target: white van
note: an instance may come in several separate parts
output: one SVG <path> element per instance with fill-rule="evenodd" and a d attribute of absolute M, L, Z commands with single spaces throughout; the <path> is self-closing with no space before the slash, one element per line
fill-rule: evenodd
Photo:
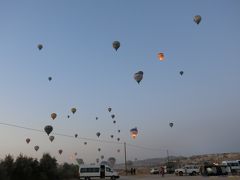
<path fill-rule="evenodd" d="M 236 173 L 240 172 L 240 165 L 238 160 L 234 160 L 230 161 L 222 161 L 222 164 L 228 166 L 229 167 L 227 171 L 229 172 L 227 173 Z"/>
<path fill-rule="evenodd" d="M 96 179 L 100 178 L 102 179 L 109 178 L 113 180 L 114 180 L 120 177 L 119 176 L 118 173 L 111 169 L 109 166 L 105 165 L 81 165 L 79 168 L 79 175 L 80 179 L 90 180 L 92 178 Z"/>

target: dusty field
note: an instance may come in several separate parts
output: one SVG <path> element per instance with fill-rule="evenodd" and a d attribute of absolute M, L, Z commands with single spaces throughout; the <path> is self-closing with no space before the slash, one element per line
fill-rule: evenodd
<path fill-rule="evenodd" d="M 198 176 L 183 176 L 181 177 L 173 175 L 165 175 L 165 177 L 162 177 L 158 175 L 141 175 L 137 176 L 138 175 L 134 176 L 121 176 L 119 180 L 135 180 L 139 179 L 146 180 L 158 180 L 156 179 L 161 180 L 159 179 L 165 180 L 163 179 L 168 180 L 198 180 L 215 179 L 227 180 L 228 179 L 240 179 L 240 177 L 238 176 L 227 176 L 223 177 L 213 176 L 208 177 Z"/>
<path fill-rule="evenodd" d="M 211 176 L 207 177 L 199 176 L 181 176 L 181 177 L 173 175 L 168 175 L 168 174 L 163 177 L 162 177 L 158 175 L 144 175 L 126 176 L 121 176 L 119 180 L 137 180 L 141 179 L 142 180 L 199 180 L 216 179 L 224 180 L 233 179 L 240 180 L 240 176 Z M 74 180 L 78 180 L 76 179 L 71 179 Z"/>

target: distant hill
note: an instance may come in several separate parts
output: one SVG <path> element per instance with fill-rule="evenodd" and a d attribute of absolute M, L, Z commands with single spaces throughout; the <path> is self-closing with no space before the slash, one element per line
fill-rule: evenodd
<path fill-rule="evenodd" d="M 205 162 L 220 163 L 225 160 L 240 160 L 240 152 L 235 152 L 237 153 L 224 153 L 214 154 L 194 155 L 189 157 L 179 156 L 169 156 L 169 161 L 172 161 L 177 163 L 179 167 L 187 164 L 201 164 Z M 127 161 L 128 167 L 139 167 L 145 168 L 158 167 L 167 163 L 167 158 L 154 158 L 150 159 L 140 160 L 132 161 Z M 117 169 L 123 169 L 125 168 L 125 164 L 116 164 L 115 167 Z"/>

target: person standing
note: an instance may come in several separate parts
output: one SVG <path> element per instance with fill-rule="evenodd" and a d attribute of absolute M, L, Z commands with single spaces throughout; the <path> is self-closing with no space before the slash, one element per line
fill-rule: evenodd
<path fill-rule="evenodd" d="M 165 174 L 164 169 L 164 167 L 162 165 L 160 168 L 160 172 L 162 176 L 163 178 L 164 176 L 164 172 Z"/>

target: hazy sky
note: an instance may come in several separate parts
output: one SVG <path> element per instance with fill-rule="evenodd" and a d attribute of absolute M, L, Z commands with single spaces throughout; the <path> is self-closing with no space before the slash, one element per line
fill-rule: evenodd
<path fill-rule="evenodd" d="M 9 153 L 16 156 L 20 153 L 39 158 L 44 152 L 49 152 L 57 158 L 59 162 L 67 161 L 71 162 L 70 156 L 75 152 L 88 163 L 93 162 L 103 154 L 105 159 L 114 155 L 119 163 L 124 161 L 123 144 L 117 144 L 117 137 L 121 138 L 120 143 L 127 142 L 127 158 L 131 160 L 166 156 L 166 148 L 170 155 L 188 155 L 208 153 L 239 152 L 240 148 L 239 140 L 240 134 L 240 61 L 239 57 L 240 47 L 240 0 L 185 0 L 179 1 L 175 0 L 123 0 L 119 1 L 109 0 L 98 1 L 60 0 L 51 1 L 47 0 L 37 1 L 33 0 L 17 1 L 1 0 L 0 6 L 0 123 L 8 123 L 42 130 L 48 124 L 54 126 L 54 132 L 70 135 L 77 133 L 80 137 L 97 139 L 96 132 L 101 132 L 100 140 L 108 140 L 114 143 L 88 141 L 88 145 L 84 146 L 84 140 L 59 136 L 51 143 L 45 133 L 37 132 L 0 125 L 0 159 Z M 140 70 L 144 72 L 144 76 L 139 86 L 133 78 L 134 73 Z M 135 140 L 131 139 L 129 130 L 136 126 L 140 132 Z M 120 40 L 121 46 L 117 52 L 111 47 L 114 40 Z M 202 22 L 198 25 L 193 21 L 193 17 L 198 14 L 202 16 Z M 157 57 L 158 52 L 164 52 L 165 60 L 160 62 Z M 53 121 L 50 117 L 51 112 L 56 112 L 59 116 Z M 76 107 L 77 111 L 73 116 L 70 111 L 71 107 Z M 116 115 L 115 119 L 117 123 L 113 124 L 111 117 L 112 112 Z M 39 152 L 35 152 L 33 148 L 36 144 L 40 146 Z M 37 46 L 41 42 L 44 48 L 39 52 Z M 31 137 L 31 142 L 26 145 L 25 138 Z M 106 110 L 109 106 L 113 107 L 111 114 Z M 60 156 L 57 152 L 61 148 L 64 153 Z M 173 128 L 169 128 L 169 122 L 174 122 Z M 183 77 L 179 75 L 179 71 L 184 71 Z M 51 82 L 47 81 L 49 76 L 53 78 Z M 116 133 L 119 128 L 122 133 Z M 114 133 L 114 139 L 109 138 Z M 96 151 L 100 147 L 102 152 Z M 69 113 L 71 118 L 66 118 Z M 119 148 L 121 153 L 116 153 Z M 95 120 L 96 115 L 99 119 Z"/>

